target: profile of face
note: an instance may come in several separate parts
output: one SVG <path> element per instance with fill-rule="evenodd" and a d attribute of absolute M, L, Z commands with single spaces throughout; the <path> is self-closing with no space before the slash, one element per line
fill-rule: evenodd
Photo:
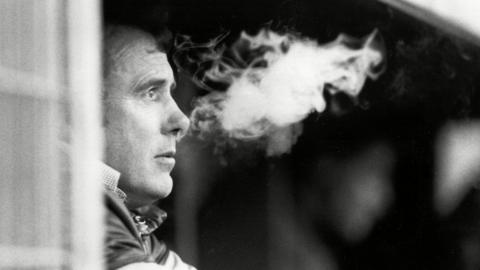
<path fill-rule="evenodd" d="M 120 172 L 119 188 L 127 194 L 127 205 L 132 208 L 147 205 L 170 194 L 173 184 L 170 174 L 175 164 L 176 144 L 185 133 L 188 128 L 189 120 L 180 110 L 171 95 L 171 91 L 175 88 L 175 82 L 172 70 L 168 62 L 166 54 L 159 49 L 153 36 L 139 29 L 120 26 L 113 26 L 106 31 L 105 40 L 104 58 L 106 62 L 104 76 L 104 104 L 105 163 Z"/>

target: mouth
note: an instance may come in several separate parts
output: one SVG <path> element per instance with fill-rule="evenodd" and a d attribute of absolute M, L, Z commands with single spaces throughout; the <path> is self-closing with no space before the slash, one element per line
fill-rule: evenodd
<path fill-rule="evenodd" d="M 154 158 L 157 163 L 159 166 L 168 170 L 172 170 L 175 164 L 175 151 L 169 151 L 165 152 L 157 155 L 156 154 Z"/>
<path fill-rule="evenodd" d="M 156 158 L 160 158 L 164 157 L 169 158 L 174 158 L 175 154 L 175 151 L 166 151 L 168 152 L 164 152 L 160 154 L 158 154 L 154 157 Z"/>

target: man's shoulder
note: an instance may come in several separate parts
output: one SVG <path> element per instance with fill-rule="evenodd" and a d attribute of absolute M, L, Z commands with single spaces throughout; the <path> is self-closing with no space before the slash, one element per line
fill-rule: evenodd
<path fill-rule="evenodd" d="M 109 232 L 113 229 L 121 229 L 121 234 L 129 234 L 138 240 L 140 239 L 136 230 L 134 222 L 129 211 L 122 200 L 112 191 L 106 190 L 104 193 L 104 198 L 106 209 L 105 215 L 107 224 L 107 232 Z M 109 236 L 107 233 L 107 237 Z"/>
<path fill-rule="evenodd" d="M 117 196 L 115 192 L 106 190 L 105 193 L 106 219 L 105 254 L 107 269 L 116 269 L 134 264 L 136 266 L 142 265 L 149 266 L 157 265 L 161 269 L 190 270 L 195 270 L 195 268 L 183 262 L 177 254 L 167 248 L 164 242 L 157 239 L 152 232 L 141 232 L 140 228 L 143 224 L 135 224 L 135 214 L 128 210 L 123 201 Z M 146 219 L 150 216 L 157 216 L 158 225 L 162 224 L 162 219 L 166 218 L 164 212 L 154 208 L 144 212 L 140 211 L 138 214 L 144 214 Z"/>
<path fill-rule="evenodd" d="M 162 257 L 167 251 L 165 246 L 155 239 L 142 239 L 137 229 L 131 214 L 121 199 L 113 192 L 109 191 L 105 191 L 105 196 L 104 196 L 106 211 L 105 210 L 106 228 L 104 252 L 108 269 L 115 269 L 129 264 L 143 262 L 155 262 L 160 259 L 153 256 Z M 148 247 L 150 242 L 155 242 L 156 246 L 155 253 Z"/>

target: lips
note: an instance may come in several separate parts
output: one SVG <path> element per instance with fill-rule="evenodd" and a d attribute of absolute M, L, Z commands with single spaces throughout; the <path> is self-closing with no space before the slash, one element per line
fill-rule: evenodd
<path fill-rule="evenodd" d="M 168 151 L 163 153 L 162 153 L 155 156 L 155 158 L 165 157 L 170 158 L 174 158 L 175 154 L 175 151 Z"/>
<path fill-rule="evenodd" d="M 175 151 L 169 151 L 162 153 L 155 156 L 155 160 L 159 166 L 163 169 L 170 171 L 172 170 L 175 164 Z"/>

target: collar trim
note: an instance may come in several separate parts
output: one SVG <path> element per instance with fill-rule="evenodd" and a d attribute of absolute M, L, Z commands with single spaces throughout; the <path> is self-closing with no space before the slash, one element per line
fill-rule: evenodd
<path fill-rule="evenodd" d="M 120 177 L 121 173 L 116 170 L 112 168 L 104 163 L 101 163 L 101 178 L 106 189 L 115 193 L 124 203 L 127 198 L 126 194 L 120 189 L 118 188 L 118 184 Z"/>

